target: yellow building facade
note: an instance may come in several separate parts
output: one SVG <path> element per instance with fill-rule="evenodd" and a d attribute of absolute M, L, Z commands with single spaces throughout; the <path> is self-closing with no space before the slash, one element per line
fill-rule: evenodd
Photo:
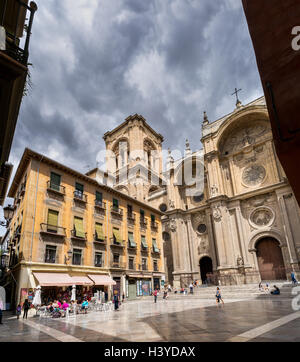
<path fill-rule="evenodd" d="M 150 295 L 153 289 L 161 286 L 164 276 L 161 216 L 160 211 L 109 187 L 101 184 L 91 177 L 80 173 L 29 149 L 25 149 L 7 197 L 14 198 L 14 215 L 10 222 L 9 266 L 11 275 L 12 302 L 17 303 L 32 295 L 34 290 L 38 285 L 42 285 L 42 298 L 46 299 L 55 297 L 55 291 L 64 296 L 74 284 L 79 296 L 92 295 L 97 290 L 105 291 L 110 299 L 113 289 L 118 290 L 120 296 L 124 295 L 130 299 L 142 295 Z"/>

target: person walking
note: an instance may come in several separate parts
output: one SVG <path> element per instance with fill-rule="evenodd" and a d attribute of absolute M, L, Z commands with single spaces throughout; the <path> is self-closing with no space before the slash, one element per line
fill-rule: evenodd
<path fill-rule="evenodd" d="M 293 272 L 291 272 L 291 276 L 292 282 L 293 285 L 297 285 L 298 283 L 297 278 L 296 280 L 295 273 Z"/>
<path fill-rule="evenodd" d="M 224 303 L 224 302 L 221 296 L 221 293 L 219 287 L 217 287 L 216 296 L 216 302 L 217 306 L 220 302 L 220 299 L 223 305 Z"/>
<path fill-rule="evenodd" d="M 113 299 L 115 310 L 116 311 L 118 311 L 119 305 L 119 300 L 118 291 L 116 290 L 115 289 Z"/>
<path fill-rule="evenodd" d="M 163 299 L 166 300 L 167 300 L 168 296 L 168 291 L 169 290 L 165 289 L 163 295 Z"/>
<path fill-rule="evenodd" d="M 156 288 L 153 294 L 154 298 L 154 303 L 157 303 L 157 298 L 158 292 Z"/>
<path fill-rule="evenodd" d="M 30 305 L 28 301 L 28 299 L 26 299 L 23 305 L 24 314 L 23 315 L 23 320 L 26 316 L 26 320 L 28 316 L 28 310 L 30 309 Z"/>
<path fill-rule="evenodd" d="M 17 320 L 18 318 L 18 321 L 21 314 L 21 311 L 22 309 L 20 304 L 19 304 L 16 309 Z"/>
<path fill-rule="evenodd" d="M 192 283 L 191 282 L 189 286 L 190 290 L 190 294 L 193 294 L 193 289 L 194 287 Z"/>

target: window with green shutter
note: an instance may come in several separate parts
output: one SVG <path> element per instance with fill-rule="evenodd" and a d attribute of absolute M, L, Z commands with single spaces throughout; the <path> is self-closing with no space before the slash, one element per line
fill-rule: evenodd
<path fill-rule="evenodd" d="M 116 228 L 113 228 L 113 231 L 114 243 L 122 243 L 122 239 L 121 237 L 120 230 Z"/>
<path fill-rule="evenodd" d="M 154 252 L 157 252 L 158 254 L 159 250 L 157 246 L 156 239 L 152 239 L 152 243 Z"/>
<path fill-rule="evenodd" d="M 132 248 L 136 248 L 136 243 L 134 241 L 134 236 L 132 232 L 128 232 L 128 238 L 129 246 Z"/>
<path fill-rule="evenodd" d="M 75 233 L 76 237 L 85 238 L 85 234 L 83 224 L 83 219 L 78 217 L 74 217 L 74 225 Z"/>
<path fill-rule="evenodd" d="M 57 232 L 58 220 L 59 211 L 51 210 L 49 208 L 48 212 L 47 227 L 48 231 L 53 232 Z"/>
<path fill-rule="evenodd" d="M 50 188 L 57 191 L 60 191 L 61 177 L 61 176 L 53 172 L 51 172 L 50 177 Z"/>
<path fill-rule="evenodd" d="M 99 223 L 97 223 L 95 224 L 96 234 L 96 240 L 100 240 L 103 241 L 105 240 L 105 236 L 103 230 L 103 225 Z"/>
<path fill-rule="evenodd" d="M 147 249 L 148 247 L 146 240 L 146 237 L 145 236 L 141 236 L 141 238 L 142 248 Z"/>

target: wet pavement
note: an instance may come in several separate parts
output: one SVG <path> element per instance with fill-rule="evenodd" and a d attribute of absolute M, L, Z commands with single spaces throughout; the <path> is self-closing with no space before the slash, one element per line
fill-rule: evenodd
<path fill-rule="evenodd" d="M 24 321 L 22 317 L 18 320 L 11 314 L 4 312 L 3 325 L 0 325 L 0 342 L 132 342 L 201 342 L 240 341 L 261 342 L 268 341 L 277 342 L 296 341 L 300 342 L 300 311 L 292 310 L 290 298 L 259 298 L 246 300 L 232 299 L 226 299 L 225 304 L 216 306 L 214 299 L 200 299 L 182 296 L 182 298 L 170 299 L 166 301 L 161 299 L 155 304 L 151 298 L 124 303 L 119 311 L 97 312 L 91 312 L 86 315 L 71 316 L 67 318 L 55 319 L 34 317 Z"/>

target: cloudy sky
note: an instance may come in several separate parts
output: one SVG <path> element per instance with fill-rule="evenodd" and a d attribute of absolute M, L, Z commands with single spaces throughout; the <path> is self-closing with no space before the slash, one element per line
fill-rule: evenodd
<path fill-rule="evenodd" d="M 210 122 L 232 111 L 235 106 L 235 97 L 231 95 L 236 87 L 243 88 L 239 98 L 245 104 L 263 94 L 241 0 L 55 0 L 37 1 L 39 8 L 34 20 L 30 48 L 30 55 L 32 88 L 23 100 L 13 143 L 10 160 L 16 167 L 26 146 L 57 160 L 82 172 L 96 166 L 96 154 L 104 147 L 103 134 L 122 122 L 130 115 L 137 113 L 143 115 L 151 126 L 165 137 L 164 148 L 183 149 L 187 137 L 193 150 L 202 148 L 200 141 L 203 113 L 206 109 Z"/>

